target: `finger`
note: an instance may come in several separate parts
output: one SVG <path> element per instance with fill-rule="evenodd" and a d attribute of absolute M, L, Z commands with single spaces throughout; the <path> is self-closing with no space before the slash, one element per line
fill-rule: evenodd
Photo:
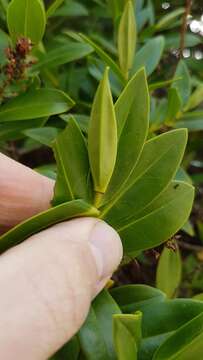
<path fill-rule="evenodd" d="M 104 284 L 104 279 L 109 278 L 120 262 L 122 255 L 122 248 L 119 236 L 110 226 L 100 220 L 91 218 L 84 218 L 62 223 L 33 236 L 20 245 L 3 254 L 0 260 L 0 286 L 1 290 L 0 305 L 0 359 L 13 360 L 13 353 L 16 359 L 27 360 L 44 360 L 48 358 L 79 330 L 87 315 L 91 300 Z"/>
<path fill-rule="evenodd" d="M 2 154 L 0 154 L 0 216 L 1 232 L 40 212 L 50 207 L 50 202 L 52 198 L 53 194 L 54 181 L 47 178 Z"/>

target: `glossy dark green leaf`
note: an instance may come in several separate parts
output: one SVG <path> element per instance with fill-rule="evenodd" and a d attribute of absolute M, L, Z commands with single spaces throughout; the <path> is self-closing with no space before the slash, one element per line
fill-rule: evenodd
<path fill-rule="evenodd" d="M 75 336 L 57 352 L 54 356 L 49 359 L 52 360 L 78 360 L 78 358 L 80 350 L 79 342 L 76 336 Z"/>
<path fill-rule="evenodd" d="M 86 359 L 89 360 L 95 360 L 95 355 L 97 360 L 116 360 L 116 355 L 114 350 L 113 341 L 113 314 L 120 314 L 120 309 L 107 291 L 103 291 L 94 301 L 90 310 L 89 315 L 85 323 L 82 327 L 79 332 L 79 338 L 81 347 Z"/>
<path fill-rule="evenodd" d="M 90 169 L 89 164 L 87 147 L 84 138 L 78 125 L 74 119 L 72 118 L 69 122 L 65 130 L 59 134 L 55 141 L 53 145 L 54 152 L 57 163 L 58 169 L 57 179 L 55 187 L 53 203 L 55 205 L 71 200 L 78 199 L 91 200 L 91 188 Z"/>
<path fill-rule="evenodd" d="M 125 251 L 129 253 L 158 246 L 161 243 L 173 236 L 186 222 L 190 214 L 194 198 L 194 189 L 191 185 L 181 182 L 179 183 L 172 183 L 172 185 L 148 206 L 144 211 L 137 215 L 137 219 L 133 220 L 119 229 L 118 229 L 120 236 L 121 236 Z"/>
<path fill-rule="evenodd" d="M 187 102 L 190 96 L 191 92 L 191 81 L 188 69 L 185 62 L 182 60 L 180 60 L 177 67 L 174 77 L 174 78 L 181 77 L 181 78 L 179 81 L 175 82 L 172 84 L 172 88 L 176 88 L 177 91 L 180 97 L 182 102 L 182 106 L 184 106 Z"/>
<path fill-rule="evenodd" d="M 134 7 L 131 1 L 127 1 L 122 14 L 119 26 L 118 33 L 118 48 L 119 60 L 120 66 L 126 79 L 128 79 L 129 70 L 130 70 L 133 64 L 134 56 L 135 56 L 136 42 L 136 38 L 137 34 L 136 29 L 136 23 L 134 11 Z"/>
<path fill-rule="evenodd" d="M 137 164 L 134 168 L 124 185 L 115 196 L 110 203 L 106 205 L 102 211 L 101 216 L 114 227 L 117 229 L 124 227 L 137 217 L 137 214 L 158 196 L 168 185 L 177 171 L 183 156 L 187 140 L 187 133 L 184 129 L 169 132 L 153 138 L 146 142 L 141 155 Z"/>
<path fill-rule="evenodd" d="M 40 42 L 44 34 L 46 22 L 46 15 L 43 2 L 40 0 L 12 0 L 9 5 L 7 11 L 7 21 L 10 34 L 13 40 L 16 41 L 18 38 L 23 36 L 30 39 L 35 45 Z"/>
<path fill-rule="evenodd" d="M 157 304 L 161 301 L 164 301 L 166 297 L 164 293 L 159 290 L 149 286 L 145 285 L 134 285 L 130 284 L 132 285 L 127 285 L 118 287 L 111 290 L 111 294 L 115 300 L 116 302 L 124 313 L 132 313 L 139 309 L 139 306 L 144 305 L 149 305 Z"/>
<path fill-rule="evenodd" d="M 19 121 L 10 121 L 6 123 L 0 123 L 0 140 L 6 140 L 4 141 L 11 140 L 15 140 L 24 137 L 23 132 L 24 131 L 31 128 L 35 127 L 37 128 L 45 125 L 47 119 L 45 118 L 37 118 L 39 119 L 34 119 Z"/>
<path fill-rule="evenodd" d="M 158 36 L 147 41 L 146 44 L 141 47 L 136 54 L 131 72 L 132 75 L 142 67 L 145 67 L 147 75 L 149 76 L 156 68 L 160 61 L 164 48 L 164 37 L 162 36 Z"/>
<path fill-rule="evenodd" d="M 141 327 L 142 313 L 138 312 L 134 314 L 127 314 L 129 315 L 124 314 L 114 315 L 113 318 L 113 325 L 114 342 L 118 360 L 136 360 L 139 346 L 142 334 L 141 333 Z"/>
<path fill-rule="evenodd" d="M 180 254 L 177 244 L 176 246 L 176 250 L 173 250 L 169 248 L 165 247 L 164 248 L 159 259 L 156 276 L 156 286 L 162 291 L 170 298 L 173 297 L 177 289 L 180 284 L 182 271 L 182 267 Z"/>
<path fill-rule="evenodd" d="M 43 117 L 63 113 L 67 111 L 74 106 L 74 102 L 68 95 L 63 92 L 59 90 L 53 89 L 38 89 L 36 90 L 32 90 L 21 95 L 11 100 L 1 107 L 0 112 L 0 122 L 15 121 L 20 120 L 24 120 Z"/>
<path fill-rule="evenodd" d="M 95 96 L 92 108 L 88 134 L 88 146 L 90 165 L 94 183 L 94 189 L 96 196 L 100 197 L 105 193 L 113 172 L 116 160 L 117 152 L 117 128 L 116 119 L 112 96 L 108 78 L 108 70 L 106 70 L 103 78 L 99 86 Z"/>
<path fill-rule="evenodd" d="M 191 360 L 192 358 L 197 359 L 201 359 L 203 352 L 203 312 L 197 316 L 180 328 L 173 334 L 161 345 L 153 356 L 153 360 L 173 360 L 171 359 L 180 360 Z"/>
<path fill-rule="evenodd" d="M 0 251 L 1 253 L 16 245 L 20 243 L 30 236 L 50 226 L 63 221 L 73 218 L 77 217 L 90 216 L 98 216 L 98 210 L 93 207 L 82 200 L 75 200 L 70 202 L 64 203 L 41 213 L 29 219 L 18 225 L 0 237 Z"/>
<path fill-rule="evenodd" d="M 36 128 L 30 129 L 23 131 L 24 134 L 34 140 L 42 144 L 47 146 L 51 146 L 52 142 L 54 141 L 57 136 L 59 131 L 57 128 L 53 127 L 44 127 L 42 128 Z"/>
<path fill-rule="evenodd" d="M 32 71 L 40 70 L 43 68 L 50 68 L 59 66 L 70 62 L 75 61 L 88 55 L 93 52 L 92 48 L 88 45 L 83 43 L 76 43 L 70 42 L 66 45 L 61 45 L 54 49 L 47 52 L 48 53 L 42 54 L 40 55 L 39 60 L 32 68 Z"/>
<path fill-rule="evenodd" d="M 102 204 L 107 202 L 119 191 L 121 186 L 124 185 L 136 165 L 145 142 L 147 136 L 149 120 L 149 97 L 146 77 L 144 69 L 140 69 L 130 81 L 120 96 L 115 105 L 115 109 L 118 126 L 118 130 L 121 134 L 119 138 L 116 164 L 109 186 L 103 200 Z"/>

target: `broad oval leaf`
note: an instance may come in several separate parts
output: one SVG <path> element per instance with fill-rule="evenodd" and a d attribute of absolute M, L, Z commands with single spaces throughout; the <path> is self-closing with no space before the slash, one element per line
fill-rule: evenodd
<path fill-rule="evenodd" d="M 94 183 L 94 189 L 96 193 L 101 195 L 105 193 L 113 172 L 116 160 L 117 152 L 117 127 L 114 106 L 108 78 L 108 70 L 106 70 L 103 78 L 100 83 L 94 99 L 89 126 L 88 137 L 88 146 L 90 165 Z"/>
<path fill-rule="evenodd" d="M 7 11 L 7 21 L 10 34 L 13 40 L 16 41 L 18 38 L 23 37 L 29 38 L 35 45 L 40 42 L 44 34 L 46 22 L 46 15 L 43 3 L 43 1 L 39 0 L 12 0 L 9 5 Z"/>
<path fill-rule="evenodd" d="M 161 255 L 159 259 L 157 271 L 156 276 L 156 286 L 162 291 L 170 298 L 173 297 L 180 283 L 181 279 L 182 267 L 180 253 L 177 244 L 176 245 L 176 250 L 173 250 L 169 248 L 165 247 L 163 250 Z"/>
<path fill-rule="evenodd" d="M 193 109 L 200 105 L 203 101 L 203 84 L 200 84 L 195 90 L 190 97 L 187 104 L 186 105 L 184 109 L 184 111 L 192 110 Z"/>
<path fill-rule="evenodd" d="M 118 229 L 128 224 L 137 217 L 140 212 L 161 193 L 168 185 L 176 173 L 183 156 L 187 139 L 187 133 L 185 129 L 178 130 L 180 131 L 174 130 L 158 136 L 146 142 L 141 155 L 137 164 L 134 168 L 127 180 L 121 188 L 119 192 L 113 197 L 111 202 L 102 208 L 101 217 L 104 219 L 117 229 Z"/>
<path fill-rule="evenodd" d="M 0 122 L 23 120 L 38 118 L 64 113 L 74 106 L 73 100 L 66 94 L 60 90 L 43 88 L 45 89 L 40 89 L 32 90 L 22 94 L 8 102 L 0 108 Z"/>
<path fill-rule="evenodd" d="M 165 44 L 163 36 L 157 36 L 147 41 L 147 43 L 140 48 L 136 54 L 131 72 L 131 76 L 132 75 L 142 67 L 145 67 L 147 75 L 149 76 L 156 68 L 159 63 L 160 60 L 164 49 L 164 44 Z"/>
<path fill-rule="evenodd" d="M 97 217 L 99 213 L 98 210 L 93 207 L 82 200 L 74 200 L 57 206 L 41 213 L 29 219 L 18 225 L 0 237 L 0 253 L 1 253 L 18 244 L 22 242 L 30 236 L 50 226 L 55 224 L 72 218 L 79 217 L 88 216 Z"/>
<path fill-rule="evenodd" d="M 54 152 L 57 163 L 58 169 L 57 180 L 55 185 L 54 198 L 52 202 L 55 205 L 71 200 L 78 199 L 91 200 L 91 188 L 90 169 L 89 164 L 87 147 L 82 133 L 76 121 L 72 118 L 69 122 L 65 130 L 59 134 L 55 141 L 53 145 Z"/>
<path fill-rule="evenodd" d="M 146 77 L 144 69 L 140 69 L 130 81 L 120 96 L 115 105 L 115 109 L 119 132 L 121 134 L 119 138 L 116 165 L 108 188 L 103 200 L 102 205 L 108 202 L 116 193 L 127 180 L 136 165 L 145 142 L 148 133 L 149 117 L 149 97 Z"/>
<path fill-rule="evenodd" d="M 59 131 L 57 128 L 53 127 L 41 127 L 37 128 L 34 128 L 28 129 L 22 132 L 26 135 L 26 136 L 42 144 L 50 147 L 52 143 L 55 139 L 57 136 Z"/>
<path fill-rule="evenodd" d="M 191 211 L 194 197 L 194 188 L 188 184 L 179 182 L 171 185 L 166 191 L 161 194 L 159 198 L 155 200 L 152 204 L 141 213 L 137 219 L 127 224 L 118 230 L 122 240 L 124 248 L 127 253 L 152 248 L 157 246 L 171 237 L 184 225 L 188 218 Z"/>
<path fill-rule="evenodd" d="M 118 49 L 120 66 L 122 70 L 125 77 L 126 78 L 128 78 L 128 73 L 132 66 L 135 54 L 136 44 L 136 23 L 134 11 L 134 7 L 132 3 L 132 1 L 127 1 L 122 15 L 121 18 L 118 31 Z"/>

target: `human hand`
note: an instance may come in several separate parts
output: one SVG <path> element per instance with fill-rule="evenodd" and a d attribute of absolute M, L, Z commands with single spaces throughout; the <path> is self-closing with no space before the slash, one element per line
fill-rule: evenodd
<path fill-rule="evenodd" d="M 0 359 L 9 360 L 17 359 L 46 360 L 76 333 L 86 318 L 91 301 L 103 287 L 120 262 L 122 255 L 122 247 L 119 236 L 112 228 L 102 221 L 92 218 L 81 218 L 58 224 L 31 237 L 26 241 L 0 256 L 0 286 L 1 290 L 0 303 Z M 54 182 L 36 173 L 1 154 L 0 155 L 0 221 L 2 232 L 15 225 L 22 220 L 48 208 L 53 194 Z"/>

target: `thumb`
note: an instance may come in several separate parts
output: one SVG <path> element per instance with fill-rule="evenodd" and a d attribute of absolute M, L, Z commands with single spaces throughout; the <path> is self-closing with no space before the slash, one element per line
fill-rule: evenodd
<path fill-rule="evenodd" d="M 12 360 L 15 353 L 15 358 L 34 360 L 43 360 L 47 359 L 75 334 L 83 323 L 88 313 L 92 298 L 99 292 L 118 265 L 122 256 L 122 246 L 118 235 L 112 228 L 102 221 L 92 218 L 82 218 L 73 220 L 56 225 L 31 237 L 23 243 L 3 254 L 0 258 L 0 286 L 1 290 L 0 305 L 0 358 L 7 360 Z"/>

